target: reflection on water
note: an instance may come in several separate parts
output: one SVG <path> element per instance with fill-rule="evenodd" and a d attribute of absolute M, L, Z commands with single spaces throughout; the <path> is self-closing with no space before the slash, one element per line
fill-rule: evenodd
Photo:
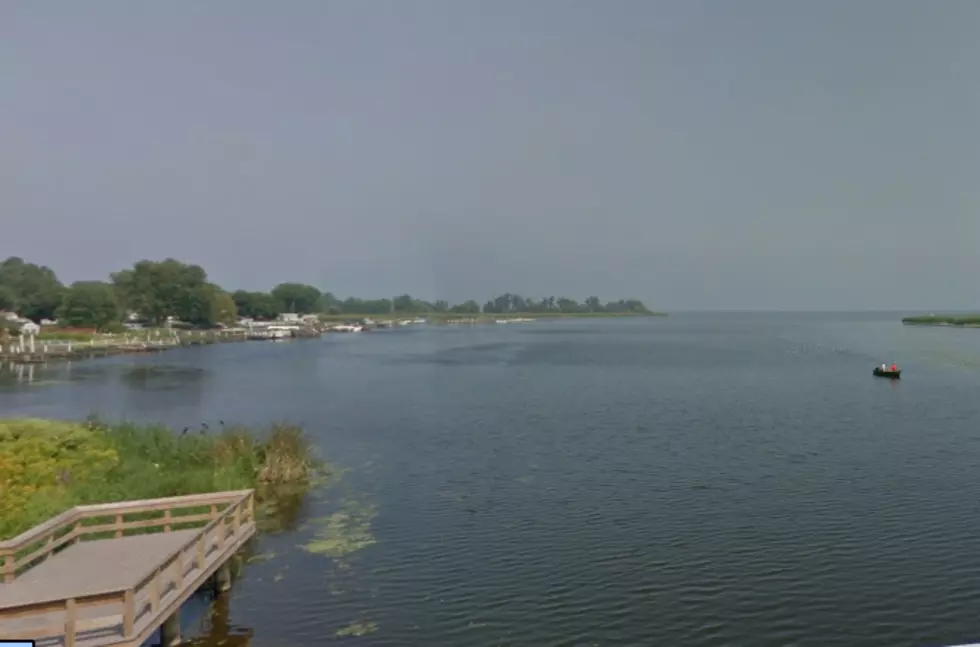
<path fill-rule="evenodd" d="M 119 368 L 119 379 L 124 385 L 130 388 L 140 390 L 188 390 L 199 389 L 208 372 L 198 367 L 161 364 L 136 364 Z"/>
<path fill-rule="evenodd" d="M 30 384 L 34 383 L 36 370 L 36 364 L 6 363 L 0 363 L 0 384 L 4 385 L 17 384 Z"/>
<path fill-rule="evenodd" d="M 182 645 L 193 647 L 250 647 L 254 631 L 250 628 L 232 625 L 230 621 L 230 595 L 225 594 L 215 597 L 207 614 L 200 626 L 201 635 L 183 642 Z"/>
<path fill-rule="evenodd" d="M 28 364 L 7 362 L 9 363 L 0 363 L 0 389 L 7 388 L 50 386 L 59 382 L 51 368 L 52 364 Z M 65 363 L 61 372 L 65 374 L 70 370 L 70 363 Z"/>
<path fill-rule="evenodd" d="M 264 492 L 259 505 L 260 516 L 257 520 L 258 529 L 262 532 L 288 532 L 297 530 L 300 526 L 304 514 L 307 508 L 307 497 L 305 492 L 292 488 L 281 488 L 273 493 Z"/>
<path fill-rule="evenodd" d="M 277 559 L 274 551 L 260 552 L 260 545 L 264 538 L 273 537 L 281 533 L 288 534 L 297 532 L 308 515 L 309 494 L 293 488 L 281 488 L 274 490 L 264 490 L 261 494 L 256 518 L 261 536 L 249 541 L 235 557 L 232 563 L 233 581 L 237 581 L 244 573 L 246 565 L 256 565 Z M 197 647 L 223 647 L 250 646 L 254 633 L 253 628 L 232 624 L 230 613 L 230 594 L 214 595 L 205 589 L 187 603 L 185 612 L 192 619 L 201 618 L 184 628 L 185 634 L 194 638 L 181 644 Z M 271 583 L 277 583 L 285 579 L 282 565 L 273 565 L 275 573 L 271 579 Z M 200 610 L 202 603 L 206 608 Z M 232 593 L 236 590 L 233 583 Z"/>

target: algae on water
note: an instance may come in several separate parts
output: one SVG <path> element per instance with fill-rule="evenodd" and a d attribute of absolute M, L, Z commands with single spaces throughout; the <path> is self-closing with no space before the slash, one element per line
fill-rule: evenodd
<path fill-rule="evenodd" d="M 378 622 L 362 619 L 358 619 L 351 623 L 351 624 L 336 631 L 334 635 L 337 637 L 360 636 L 368 635 L 377 631 L 379 627 Z"/>
<path fill-rule="evenodd" d="M 314 538 L 302 548 L 309 552 L 326 555 L 333 558 L 340 558 L 374 544 L 376 540 L 371 529 L 372 522 L 377 513 L 377 509 L 375 505 L 350 500 L 344 504 L 340 510 L 323 518 L 311 521 L 315 527 Z"/>

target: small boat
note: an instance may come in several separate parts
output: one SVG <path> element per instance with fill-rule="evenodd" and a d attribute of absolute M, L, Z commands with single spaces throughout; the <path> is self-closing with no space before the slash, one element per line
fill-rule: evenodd
<path fill-rule="evenodd" d="M 900 379 L 901 375 L 901 369 L 893 371 L 889 370 L 882 370 L 881 367 L 875 367 L 873 373 L 875 376 L 887 378 L 892 379 Z"/>

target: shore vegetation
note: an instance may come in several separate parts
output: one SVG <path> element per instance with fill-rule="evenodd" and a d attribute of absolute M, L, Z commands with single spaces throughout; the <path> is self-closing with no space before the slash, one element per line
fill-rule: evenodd
<path fill-rule="evenodd" d="M 310 440 L 301 427 L 279 422 L 260 429 L 233 426 L 177 432 L 163 425 L 112 424 L 93 419 L 83 422 L 36 419 L 9 419 L 0 422 L 0 540 L 10 538 L 76 505 L 103 503 L 254 488 L 260 506 L 285 490 L 292 496 L 309 488 L 326 471 L 323 463 L 316 456 Z"/>
<path fill-rule="evenodd" d="M 309 314 L 348 319 L 387 316 L 465 317 L 479 315 L 524 316 L 633 316 L 657 314 L 636 298 L 604 301 L 595 295 L 580 301 L 567 297 L 548 296 L 533 298 L 506 292 L 483 302 L 468 300 L 453 304 L 444 300 L 427 301 L 405 294 L 389 298 L 368 299 L 351 296 L 342 298 L 309 284 L 294 282 L 280 283 L 268 291 L 228 290 L 210 281 L 203 267 L 169 258 L 159 261 L 141 260 L 101 281 L 79 281 L 65 286 L 50 267 L 29 263 L 20 257 L 10 257 L 0 263 L 0 311 L 12 312 L 38 323 L 57 320 L 59 325 L 71 328 L 91 328 L 98 332 L 120 332 L 124 322 L 136 321 L 151 327 L 166 325 L 173 319 L 195 328 L 209 328 L 234 324 L 241 318 L 272 320 L 284 313 Z"/>
<path fill-rule="evenodd" d="M 931 314 L 929 315 L 912 316 L 903 318 L 902 322 L 907 325 L 938 325 L 968 327 L 980 327 L 980 314 L 961 314 L 953 315 Z"/>

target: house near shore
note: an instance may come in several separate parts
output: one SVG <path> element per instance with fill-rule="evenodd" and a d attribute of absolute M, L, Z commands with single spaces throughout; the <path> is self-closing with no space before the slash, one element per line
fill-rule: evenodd
<path fill-rule="evenodd" d="M 19 331 L 23 335 L 35 335 L 40 332 L 41 326 L 26 318 L 19 316 L 16 312 L 6 311 L 0 311 L 0 318 Z"/>

